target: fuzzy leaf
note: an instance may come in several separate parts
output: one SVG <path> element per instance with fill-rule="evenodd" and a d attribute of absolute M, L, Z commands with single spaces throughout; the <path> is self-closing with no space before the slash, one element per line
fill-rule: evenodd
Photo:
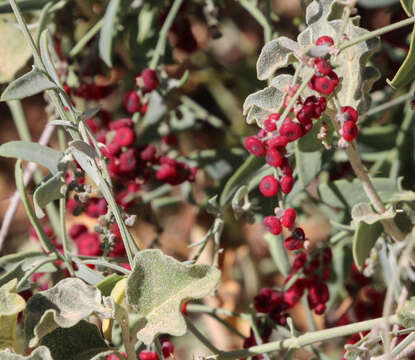
<path fill-rule="evenodd" d="M 23 311 L 25 307 L 25 300 L 20 295 L 16 294 L 17 279 L 14 279 L 0 287 L 0 349 L 9 348 L 15 348 L 16 342 L 16 331 L 17 319 L 19 312 Z"/>
<path fill-rule="evenodd" d="M 55 150 L 49 147 L 41 145 L 37 143 L 24 141 L 10 141 L 0 146 L 0 156 L 7 157 L 16 158 L 37 163 L 49 169 L 52 173 L 56 173 L 58 170 L 58 165 L 59 161 L 63 155 L 63 152 Z"/>
<path fill-rule="evenodd" d="M 97 314 L 105 318 L 112 316 L 112 309 L 108 304 L 102 305 L 103 299 L 101 293 L 96 287 L 85 284 L 83 281 L 76 278 L 67 278 L 59 282 L 51 289 L 38 293 L 29 299 L 25 313 L 25 335 L 30 347 L 36 346 L 43 337 L 52 332 L 59 327 L 64 328 L 69 328 L 75 325 L 92 314 Z"/>
<path fill-rule="evenodd" d="M 392 80 L 387 80 L 388 84 L 394 88 L 398 88 L 402 87 L 406 85 L 414 79 L 415 75 L 415 26 L 410 37 L 410 47 L 408 52 L 404 61 L 397 72 Z"/>
<path fill-rule="evenodd" d="M 363 202 L 370 202 L 366 195 L 360 182 L 357 178 L 352 181 L 339 180 L 325 184 L 320 184 L 318 190 L 321 200 L 328 205 L 335 207 L 347 207 L 352 208 L 355 204 Z M 391 202 L 399 191 L 397 187 L 396 181 L 388 178 L 373 178 L 372 182 L 379 195 L 383 202 Z"/>
<path fill-rule="evenodd" d="M 4 91 L 1 96 L 1 101 L 17 100 L 25 98 L 42 92 L 46 90 L 57 88 L 57 85 L 53 81 L 49 80 L 47 76 L 40 70 L 34 67 L 30 72 L 17 79 L 10 83 Z"/>
<path fill-rule="evenodd" d="M 105 63 L 108 67 L 112 67 L 112 56 L 113 39 L 116 34 L 117 30 L 118 22 L 118 15 L 120 8 L 121 0 L 110 0 L 107 6 L 103 20 L 103 25 L 100 32 L 99 43 L 99 54 L 101 58 Z"/>
<path fill-rule="evenodd" d="M 45 346 L 41 346 L 37 348 L 29 355 L 27 356 L 19 355 L 21 354 L 12 353 L 8 350 L 4 350 L 0 351 L 0 359 L 5 360 L 54 360 L 51 355 L 49 349 Z"/>
<path fill-rule="evenodd" d="M 359 222 L 364 221 L 366 224 L 371 225 L 379 221 L 386 219 L 390 219 L 394 218 L 396 214 L 391 206 L 385 213 L 381 214 L 375 213 L 369 203 L 359 203 L 354 205 L 352 209 L 351 214 L 353 221 L 352 223 L 357 226 Z"/>
<path fill-rule="evenodd" d="M 286 37 L 279 37 L 278 39 L 272 40 L 265 45 L 262 49 L 259 57 L 257 63 L 257 76 L 259 80 L 265 80 L 272 76 L 278 69 L 283 68 L 293 62 L 294 58 L 294 54 L 298 49 L 298 44 L 294 41 Z"/>
<path fill-rule="evenodd" d="M 302 184 L 303 188 L 307 187 L 316 176 L 317 176 L 321 169 L 322 163 L 322 151 L 320 150 L 312 152 L 304 152 L 300 150 L 297 141 L 295 153 L 296 165 L 296 169 L 300 183 Z"/>
<path fill-rule="evenodd" d="M 137 338 L 148 345 L 152 343 L 155 336 L 161 333 L 180 336 L 186 332 L 186 325 L 180 310 L 183 303 L 190 299 L 200 299 L 212 293 L 218 284 L 220 277 L 220 271 L 214 267 L 206 265 L 184 265 L 173 258 L 165 255 L 159 250 L 142 250 L 135 256 L 134 267 L 128 278 L 127 289 L 128 303 L 145 319 L 145 325 L 137 334 Z"/>
<path fill-rule="evenodd" d="M 64 196 L 61 190 L 65 183 L 62 178 L 63 172 L 59 171 L 53 176 L 48 178 L 37 187 L 34 193 L 33 198 L 36 215 L 38 218 L 42 218 L 45 215 L 42 209 L 46 207 L 49 203 L 60 198 Z"/>
<path fill-rule="evenodd" d="M 353 238 L 353 255 L 354 261 L 359 270 L 363 270 L 365 260 L 369 257 L 371 250 L 379 237 L 383 233 L 383 228 L 380 222 L 376 222 L 370 225 L 363 221 L 361 221 L 358 226 Z"/>
<path fill-rule="evenodd" d="M 70 149 L 72 154 L 78 163 L 81 167 L 94 182 L 98 187 L 100 183 L 99 175 L 95 164 L 95 159 L 98 155 L 95 149 L 85 142 L 80 140 L 70 142 Z"/>
<path fill-rule="evenodd" d="M 25 65 L 32 55 L 30 47 L 26 43 L 23 33 L 15 24 L 15 18 L 13 14 L 9 15 L 0 15 L 0 47 L 1 51 L 0 62 L 0 83 L 7 83 L 11 81 L 19 70 Z M 13 38 L 13 42 L 9 40 Z"/>

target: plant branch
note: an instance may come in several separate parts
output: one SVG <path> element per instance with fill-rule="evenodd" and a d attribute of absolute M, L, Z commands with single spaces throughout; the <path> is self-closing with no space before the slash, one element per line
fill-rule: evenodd
<path fill-rule="evenodd" d="M 203 334 L 199 331 L 189 319 L 185 316 L 185 320 L 188 328 L 196 338 L 212 352 L 215 354 L 218 354 L 222 352 L 214 346 Z"/>
<path fill-rule="evenodd" d="M 266 43 L 270 41 L 272 37 L 272 29 L 269 22 L 268 22 L 267 18 L 255 5 L 255 4 L 248 0 L 238 0 L 242 7 L 244 7 L 255 19 L 262 27 L 264 32 L 264 43 Z M 267 13 L 270 7 L 269 8 L 267 4 Z"/>
<path fill-rule="evenodd" d="M 339 51 L 345 50 L 346 49 L 363 41 L 366 41 L 376 37 L 395 30 L 405 26 L 411 25 L 411 24 L 415 23 L 415 17 L 412 17 L 389 25 L 370 32 L 369 33 L 351 40 L 346 42 L 339 46 Z"/>
<path fill-rule="evenodd" d="M 151 60 L 149 67 L 154 70 L 157 66 L 161 56 L 164 54 L 169 30 L 172 25 L 174 20 L 183 1 L 184 0 L 174 0 L 173 4 L 163 25 L 161 29 L 158 41 Z"/>

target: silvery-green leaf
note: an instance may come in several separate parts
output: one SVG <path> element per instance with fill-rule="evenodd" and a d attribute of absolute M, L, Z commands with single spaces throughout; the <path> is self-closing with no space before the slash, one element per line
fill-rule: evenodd
<path fill-rule="evenodd" d="M 369 256 L 372 249 L 379 237 L 383 233 L 383 228 L 380 222 L 376 222 L 370 225 L 363 221 L 360 221 L 353 237 L 353 258 L 356 265 L 361 272 L 364 267 L 365 261 Z"/>
<path fill-rule="evenodd" d="M 365 223 L 370 225 L 382 220 L 387 219 L 391 219 L 395 217 L 396 213 L 391 206 L 384 214 L 379 214 L 374 211 L 369 203 L 359 203 L 354 205 L 351 212 L 352 220 L 352 224 L 357 226 L 359 222 L 364 221 Z"/>
<path fill-rule="evenodd" d="M 52 173 L 56 173 L 58 170 L 58 165 L 59 161 L 63 155 L 63 152 L 55 150 L 49 147 L 41 145 L 37 143 L 24 141 L 10 141 L 0 146 L 0 156 L 7 157 L 16 158 L 37 163 L 49 169 Z"/>
<path fill-rule="evenodd" d="M 96 314 L 104 318 L 112 317 L 112 308 L 103 305 L 103 298 L 100 292 L 96 287 L 85 284 L 83 281 L 76 278 L 67 278 L 59 282 L 52 288 L 48 290 L 40 292 L 31 297 L 27 304 L 25 312 L 25 335 L 30 347 L 36 346 L 42 338 L 49 334 L 58 328 L 69 328 L 75 326 L 83 319 L 88 317 L 92 314 Z"/>
<path fill-rule="evenodd" d="M 98 171 L 96 166 L 95 159 L 98 155 L 95 149 L 85 142 L 80 140 L 75 140 L 70 143 L 70 149 L 72 154 L 78 163 L 81 167 L 94 182 L 98 187 L 100 183 L 100 179 Z"/>
<path fill-rule="evenodd" d="M 83 112 L 82 113 L 80 116 L 80 120 L 84 121 L 85 120 L 93 117 L 99 112 L 101 108 L 99 107 L 95 107 L 88 109 Z"/>
<path fill-rule="evenodd" d="M 49 349 L 45 346 L 41 346 L 37 348 L 30 354 L 31 355 L 25 356 L 19 354 L 13 353 L 7 350 L 4 350 L 0 351 L 0 359 L 5 360 L 54 360 L 51 355 Z"/>
<path fill-rule="evenodd" d="M 266 44 L 262 49 L 257 62 L 257 76 L 259 80 L 265 80 L 271 77 L 278 69 L 283 68 L 287 66 L 294 61 L 295 57 L 295 53 L 299 50 L 298 44 L 294 41 L 286 37 L 279 37 L 279 38 L 272 40 Z"/>
<path fill-rule="evenodd" d="M 128 302 L 144 320 L 145 325 L 137 334 L 138 339 L 148 345 L 152 343 L 155 337 L 160 333 L 180 336 L 186 332 L 186 324 L 180 310 L 183 303 L 188 300 L 202 298 L 212 293 L 217 287 L 220 277 L 220 272 L 217 268 L 206 265 L 184 265 L 173 258 L 165 255 L 159 250 L 142 250 L 135 257 L 133 270 L 128 278 L 127 287 L 127 294 Z"/>
<path fill-rule="evenodd" d="M 17 319 L 19 312 L 23 311 L 25 307 L 25 300 L 20 295 L 16 294 L 17 279 L 14 279 L 0 287 L 0 349 L 11 348 L 15 348 L 16 344 L 16 331 Z"/>
<path fill-rule="evenodd" d="M 110 0 L 107 6 L 103 20 L 103 25 L 100 32 L 99 43 L 99 53 L 101 58 L 105 63 L 108 67 L 112 67 L 112 56 L 113 40 L 117 32 L 118 19 L 121 2 L 121 0 Z"/>
<path fill-rule="evenodd" d="M 47 126 L 62 126 L 71 128 L 75 130 L 77 129 L 75 125 L 72 122 L 58 119 L 54 120 L 52 120 L 47 123 Z"/>
<path fill-rule="evenodd" d="M 57 88 L 57 85 L 52 81 L 41 71 L 37 68 L 34 67 L 30 72 L 11 82 L 3 92 L 1 96 L 0 101 L 19 100 L 42 92 L 46 90 Z"/>
<path fill-rule="evenodd" d="M 45 215 L 42 209 L 46 207 L 49 203 L 60 198 L 64 196 L 61 190 L 63 185 L 65 185 L 63 178 L 63 172 L 59 171 L 54 175 L 43 180 L 41 184 L 37 187 L 34 193 L 33 198 L 36 215 L 38 218 L 42 218 Z"/>

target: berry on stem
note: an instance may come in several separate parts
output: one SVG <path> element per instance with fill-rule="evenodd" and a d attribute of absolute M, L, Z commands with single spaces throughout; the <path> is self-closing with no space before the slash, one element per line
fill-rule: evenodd
<path fill-rule="evenodd" d="M 283 161 L 283 157 L 280 152 L 276 149 L 275 148 L 271 148 L 266 152 L 265 159 L 267 163 L 267 164 L 273 167 L 279 167 L 282 165 Z"/>
<path fill-rule="evenodd" d="M 349 142 L 354 140 L 357 137 L 358 133 L 358 129 L 354 121 L 347 121 L 343 124 L 342 131 L 342 135 L 345 140 Z"/>
<path fill-rule="evenodd" d="M 290 228 L 294 225 L 296 218 L 296 212 L 293 208 L 289 208 L 285 210 L 284 214 L 281 219 L 281 222 L 283 226 L 289 229 Z"/>
<path fill-rule="evenodd" d="M 273 216 L 267 216 L 266 218 L 265 216 L 263 223 L 268 230 L 269 231 L 273 234 L 275 235 L 279 235 L 281 233 L 282 229 L 281 223 L 279 219 L 277 217 Z"/>
<path fill-rule="evenodd" d="M 281 178 L 280 183 L 281 191 L 286 194 L 290 193 L 293 187 L 294 183 L 294 177 L 291 175 L 293 174 L 286 174 Z"/>
<path fill-rule="evenodd" d="M 345 121 L 352 121 L 355 123 L 357 122 L 358 118 L 358 113 L 353 107 L 349 106 L 343 106 L 341 109 L 341 113 L 343 114 Z"/>
<path fill-rule="evenodd" d="M 246 137 L 244 144 L 245 144 L 245 148 L 252 154 L 259 157 L 259 156 L 263 156 L 265 153 L 265 147 L 263 143 L 257 138 L 255 136 L 251 136 L 247 138 Z"/>
<path fill-rule="evenodd" d="M 330 46 L 334 45 L 334 39 L 329 36 L 322 36 L 318 38 L 316 42 L 316 45 L 320 46 L 321 45 Z"/>
<path fill-rule="evenodd" d="M 259 185 L 259 189 L 262 194 L 267 197 L 271 197 L 275 196 L 278 192 L 279 188 L 278 180 L 273 176 L 272 175 L 268 175 L 268 176 L 263 177 Z"/>

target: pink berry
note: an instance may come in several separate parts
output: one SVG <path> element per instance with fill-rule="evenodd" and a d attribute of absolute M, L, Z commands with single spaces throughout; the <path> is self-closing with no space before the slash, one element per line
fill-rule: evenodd
<path fill-rule="evenodd" d="M 140 157 L 143 161 L 150 162 L 152 163 L 156 161 L 157 158 L 156 153 L 157 151 L 154 145 L 147 145 L 140 153 Z"/>
<path fill-rule="evenodd" d="M 128 127 L 122 127 L 117 129 L 115 135 L 112 141 L 122 146 L 127 146 L 131 145 L 134 140 L 135 136 L 135 134 L 133 130 Z"/>
<path fill-rule="evenodd" d="M 280 183 L 281 191 L 286 194 L 290 193 L 293 187 L 294 183 L 294 177 L 290 174 L 286 174 L 288 175 L 285 175 L 281 178 Z"/>
<path fill-rule="evenodd" d="M 317 69 L 318 72 L 324 75 L 328 75 L 332 70 L 331 65 L 324 59 L 316 59 L 315 61 L 315 65 Z"/>
<path fill-rule="evenodd" d="M 334 45 L 334 39 L 329 36 L 322 36 L 318 38 L 316 42 L 316 45 L 320 46 L 321 45 L 331 46 Z"/>
<path fill-rule="evenodd" d="M 266 218 L 265 216 L 263 223 L 268 230 L 269 231 L 273 234 L 275 235 L 279 235 L 281 233 L 282 229 L 281 223 L 279 219 L 277 217 L 273 216 L 267 216 Z"/>
<path fill-rule="evenodd" d="M 314 312 L 319 315 L 321 315 L 325 312 L 326 308 L 326 305 L 323 303 L 318 304 L 315 308 L 314 311 Z"/>
<path fill-rule="evenodd" d="M 280 130 L 280 134 L 281 136 L 285 136 L 291 143 L 302 136 L 302 130 L 300 125 L 291 121 L 290 122 L 286 122 L 281 126 Z"/>
<path fill-rule="evenodd" d="M 281 222 L 283 226 L 287 228 L 291 228 L 294 224 L 296 219 L 296 212 L 293 208 L 290 208 L 286 209 L 283 216 L 282 217 Z"/>
<path fill-rule="evenodd" d="M 341 109 L 341 113 L 343 114 L 345 121 L 352 121 L 355 123 L 357 122 L 358 118 L 358 113 L 353 107 L 349 106 L 343 106 Z"/>
<path fill-rule="evenodd" d="M 267 150 L 265 157 L 267 164 L 273 167 L 278 167 L 282 165 L 283 161 L 283 157 L 280 152 L 276 149 L 275 148 L 271 148 Z"/>
<path fill-rule="evenodd" d="M 138 112 L 140 109 L 140 98 L 138 94 L 134 91 L 133 90 L 126 93 L 124 99 L 124 104 L 125 108 L 128 112 L 133 113 Z"/>
<path fill-rule="evenodd" d="M 349 142 L 354 140 L 357 137 L 358 133 L 358 129 L 356 125 L 353 121 L 346 121 L 343 125 L 342 132 L 343 138 L 347 141 Z"/>
<path fill-rule="evenodd" d="M 301 269 L 304 265 L 307 259 L 307 257 L 306 253 L 302 252 L 301 252 L 297 254 L 293 261 L 292 267 L 292 271 L 295 272 L 296 272 Z"/>
<path fill-rule="evenodd" d="M 73 224 L 70 228 L 68 234 L 69 232 L 69 235 L 75 242 L 79 236 L 88 231 L 87 227 L 83 224 Z"/>
<path fill-rule="evenodd" d="M 280 119 L 281 115 L 282 114 L 276 113 L 272 113 L 264 123 L 264 125 L 265 129 L 269 132 L 272 132 L 276 130 L 277 128 L 276 122 Z"/>
<path fill-rule="evenodd" d="M 265 153 L 265 147 L 263 143 L 257 138 L 255 136 L 251 136 L 245 139 L 245 148 L 252 154 L 259 157 L 259 156 L 263 156 Z"/>
<path fill-rule="evenodd" d="M 260 192 L 265 196 L 267 197 L 271 197 L 275 196 L 278 192 L 279 188 L 278 180 L 273 176 L 272 175 L 268 175 L 268 176 L 263 177 L 259 185 Z"/>
<path fill-rule="evenodd" d="M 156 89 L 159 85 L 159 81 L 157 73 L 153 70 L 149 68 L 147 68 L 142 71 L 140 75 L 143 82 L 144 90 L 146 92 L 150 92 Z"/>

